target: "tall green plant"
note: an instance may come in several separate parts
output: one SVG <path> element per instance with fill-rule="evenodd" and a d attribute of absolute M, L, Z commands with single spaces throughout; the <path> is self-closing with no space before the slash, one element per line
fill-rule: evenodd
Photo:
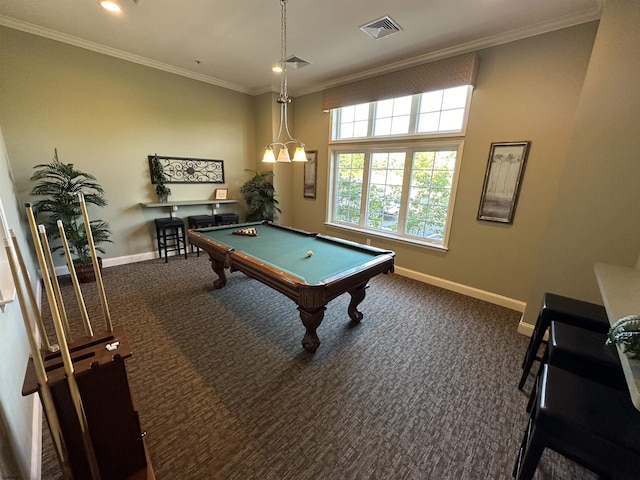
<path fill-rule="evenodd" d="M 278 202 L 272 180 L 273 175 L 273 171 L 244 170 L 254 174 L 254 176 L 240 187 L 240 192 L 246 204 L 247 208 L 246 221 L 257 221 L 266 220 L 275 221 L 277 218 L 277 213 L 282 213 L 278 206 Z"/>
<path fill-rule="evenodd" d="M 62 221 L 69 248 L 77 263 L 91 263 L 91 256 L 87 234 L 77 193 L 83 192 L 85 203 L 102 207 L 107 205 L 103 189 L 97 182 L 94 176 L 76 169 L 73 164 L 62 163 L 59 158 L 55 148 L 53 160 L 50 164 L 39 164 L 35 166 L 36 171 L 30 179 L 37 182 L 30 194 L 37 197 L 45 197 L 36 201 L 33 205 L 36 215 L 45 217 L 44 219 L 38 218 L 45 226 L 51 239 L 60 238 L 57 224 L 58 219 Z M 106 253 L 99 243 L 111 242 L 109 224 L 101 220 L 91 220 L 90 227 L 96 250 Z M 52 247 L 52 251 L 62 250 L 62 245 Z"/>

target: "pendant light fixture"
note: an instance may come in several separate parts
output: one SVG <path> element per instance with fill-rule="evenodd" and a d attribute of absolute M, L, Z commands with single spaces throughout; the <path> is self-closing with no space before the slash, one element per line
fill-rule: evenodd
<path fill-rule="evenodd" d="M 281 54 L 280 65 L 281 69 L 280 88 L 280 93 L 277 101 L 280 105 L 280 124 L 278 133 L 274 141 L 265 148 L 264 156 L 262 161 L 266 163 L 287 162 L 292 162 L 288 150 L 288 145 L 292 144 L 296 145 L 293 161 L 306 162 L 305 144 L 293 137 L 289 130 L 287 115 L 288 106 L 291 102 L 287 92 L 286 31 L 286 5 L 288 0 L 280 0 L 281 10 Z M 279 147 L 277 161 L 274 152 L 274 147 Z M 283 133 L 283 125 L 287 138 L 280 139 Z"/>

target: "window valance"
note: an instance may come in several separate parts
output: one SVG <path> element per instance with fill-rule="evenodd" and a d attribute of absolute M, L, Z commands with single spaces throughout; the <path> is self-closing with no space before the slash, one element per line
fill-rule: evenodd
<path fill-rule="evenodd" d="M 333 87 L 323 91 L 322 108 L 325 110 L 403 96 L 418 94 L 428 91 L 454 87 L 464 85 L 475 85 L 479 60 L 478 55 L 474 52 L 407 68 L 346 84 Z"/>

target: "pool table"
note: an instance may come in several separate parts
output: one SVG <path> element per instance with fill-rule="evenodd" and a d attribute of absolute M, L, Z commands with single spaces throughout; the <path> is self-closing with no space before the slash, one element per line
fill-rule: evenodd
<path fill-rule="evenodd" d="M 316 331 L 322 321 L 328 302 L 346 292 L 352 297 L 347 312 L 352 321 L 360 322 L 364 315 L 356 308 L 364 299 L 368 280 L 379 274 L 393 272 L 394 266 L 394 252 L 291 228 L 268 222 L 259 222 L 189 230 L 188 235 L 189 241 L 209 254 L 212 268 L 218 277 L 213 283 L 216 288 L 223 288 L 227 282 L 225 270 L 240 271 L 280 292 L 297 303 L 302 322 L 306 330 L 302 342 L 304 349 L 313 354 L 320 344 Z M 240 229 L 255 228 L 255 236 L 236 234 Z"/>

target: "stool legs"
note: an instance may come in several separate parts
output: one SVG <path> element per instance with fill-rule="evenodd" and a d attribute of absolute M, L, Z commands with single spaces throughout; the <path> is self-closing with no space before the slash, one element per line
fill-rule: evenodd
<path fill-rule="evenodd" d="M 544 335 L 549 326 L 550 322 L 548 318 L 544 316 L 543 312 L 541 312 L 534 328 L 534 330 L 529 342 L 523 362 L 522 367 L 523 371 L 518 385 L 518 389 L 522 390 L 525 384 L 533 363 L 537 358 L 539 346 L 543 341 Z"/>
<path fill-rule="evenodd" d="M 521 446 L 521 450 L 514 467 L 513 476 L 516 480 L 531 480 L 534 475 L 545 448 L 545 442 L 541 440 L 539 432 L 531 418 Z"/>
<path fill-rule="evenodd" d="M 156 219 L 156 234 L 159 258 L 160 256 L 161 259 L 164 252 L 165 263 L 168 263 L 168 251 L 177 251 L 179 256 L 182 252 L 184 248 L 184 256 L 186 260 L 188 257 L 188 253 L 186 245 L 186 237 L 184 224 L 182 219 L 176 218 L 171 219 Z M 170 240 L 174 242 L 173 244 L 169 244 Z"/>

